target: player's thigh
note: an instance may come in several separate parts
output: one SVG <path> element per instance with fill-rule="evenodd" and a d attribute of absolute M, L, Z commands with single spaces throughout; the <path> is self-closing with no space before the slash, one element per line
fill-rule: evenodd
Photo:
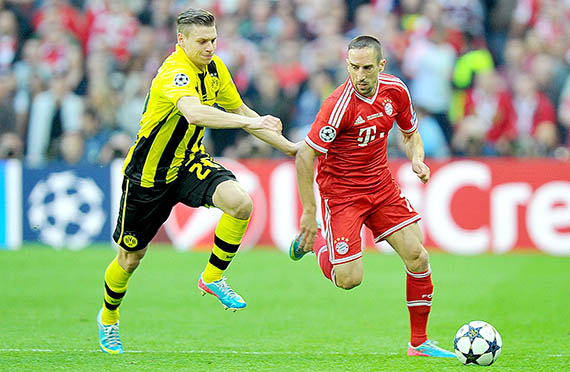
<path fill-rule="evenodd" d="M 215 206 L 233 217 L 240 219 L 247 219 L 251 215 L 252 209 L 252 201 L 249 195 L 236 180 L 225 180 L 216 187 L 212 199 Z"/>
<path fill-rule="evenodd" d="M 121 247 L 127 251 L 137 251 L 145 248 L 156 234 L 161 226 L 166 220 L 170 214 L 172 208 L 176 202 L 173 196 L 173 189 L 176 185 L 171 185 L 152 188 L 146 188 L 136 184 L 125 178 L 123 182 L 123 189 L 117 222 L 113 237 L 114 241 Z"/>
<path fill-rule="evenodd" d="M 393 233 L 385 238 L 388 242 L 403 260 L 406 266 L 410 271 L 415 272 L 424 271 L 428 269 L 429 260 L 427 252 L 423 246 L 422 241 L 422 234 L 420 229 L 418 223 L 413 223 Z"/>
<path fill-rule="evenodd" d="M 322 209 L 325 237 L 328 249 L 330 262 L 334 265 L 342 264 L 359 259 L 362 255 L 361 238 L 360 234 L 364 221 L 364 214 L 367 207 L 364 196 L 354 198 L 322 198 Z"/>
<path fill-rule="evenodd" d="M 178 201 L 188 206 L 196 208 L 202 206 L 210 207 L 215 206 L 214 195 L 218 186 L 226 181 L 235 181 L 236 179 L 232 172 L 228 170 L 221 165 L 208 158 L 194 159 L 187 169 L 180 175 L 181 179 L 181 184 L 178 193 Z"/>

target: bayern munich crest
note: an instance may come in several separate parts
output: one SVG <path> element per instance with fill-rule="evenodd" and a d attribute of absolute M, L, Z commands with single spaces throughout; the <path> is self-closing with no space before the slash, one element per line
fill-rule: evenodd
<path fill-rule="evenodd" d="M 393 107 L 391 103 L 390 102 L 386 102 L 384 106 L 385 113 L 389 116 L 391 116 L 393 113 Z"/>
<path fill-rule="evenodd" d="M 182 73 L 178 73 L 174 78 L 174 84 L 179 87 L 186 86 L 189 82 L 189 78 L 186 74 Z"/>
<path fill-rule="evenodd" d="M 347 253 L 349 249 L 349 246 L 347 242 L 345 241 L 340 241 L 335 244 L 335 249 L 338 254 L 343 255 Z"/>
<path fill-rule="evenodd" d="M 320 130 L 319 135 L 320 139 L 324 142 L 329 143 L 333 141 L 336 137 L 336 130 L 334 127 L 330 126 L 325 126 Z"/>

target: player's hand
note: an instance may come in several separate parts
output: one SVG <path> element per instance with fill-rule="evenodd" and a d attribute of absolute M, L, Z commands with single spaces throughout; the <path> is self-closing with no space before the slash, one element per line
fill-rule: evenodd
<path fill-rule="evenodd" d="M 297 239 L 301 241 L 299 245 L 303 250 L 308 251 L 312 249 L 316 238 L 317 230 L 317 224 L 316 219 L 314 213 L 309 213 L 303 212 L 300 221 L 300 230 Z"/>
<path fill-rule="evenodd" d="M 417 160 L 419 161 L 413 161 L 412 164 L 412 168 L 418 177 L 424 184 L 428 182 L 430 177 L 430 168 L 422 161 Z"/>
<path fill-rule="evenodd" d="M 286 152 L 286 154 L 290 156 L 295 157 L 301 145 L 304 141 L 298 141 L 300 142 L 292 143 L 290 141 L 290 145 L 288 148 Z"/>
<path fill-rule="evenodd" d="M 248 129 L 255 130 L 261 129 L 265 129 L 277 132 L 277 133 L 281 133 L 282 129 L 282 124 L 280 119 L 276 117 L 270 115 L 260 116 L 261 117 L 252 118 L 252 122 L 248 125 Z"/>

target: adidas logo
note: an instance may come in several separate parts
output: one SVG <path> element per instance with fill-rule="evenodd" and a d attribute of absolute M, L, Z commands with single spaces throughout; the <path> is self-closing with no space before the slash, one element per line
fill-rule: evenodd
<path fill-rule="evenodd" d="M 354 121 L 354 125 L 359 125 L 365 123 L 364 119 L 359 115 L 355 122 Z"/>

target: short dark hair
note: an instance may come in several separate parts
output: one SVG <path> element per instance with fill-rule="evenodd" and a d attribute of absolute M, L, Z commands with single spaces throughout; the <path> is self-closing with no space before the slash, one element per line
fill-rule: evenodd
<path fill-rule="evenodd" d="M 177 33 L 181 33 L 186 35 L 188 25 L 189 26 L 196 25 L 207 26 L 211 26 L 215 25 L 215 19 L 214 15 L 210 12 L 204 9 L 190 8 L 178 14 L 177 19 Z"/>
<path fill-rule="evenodd" d="M 368 35 L 360 35 L 351 40 L 348 46 L 348 50 L 354 49 L 373 48 L 376 53 L 378 62 L 383 59 L 382 46 L 380 41 L 376 37 Z"/>

